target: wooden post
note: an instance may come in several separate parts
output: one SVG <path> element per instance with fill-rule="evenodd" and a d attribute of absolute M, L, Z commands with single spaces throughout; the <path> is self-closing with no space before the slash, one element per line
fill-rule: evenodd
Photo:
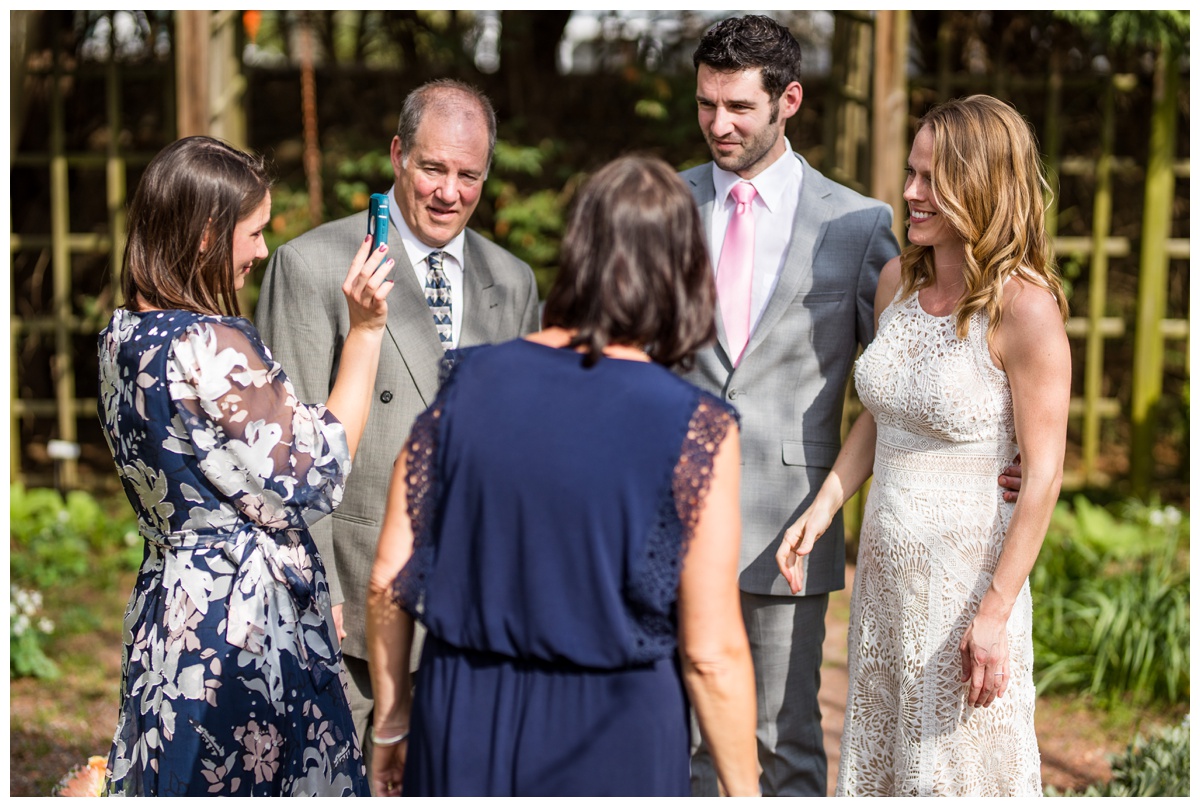
<path fill-rule="evenodd" d="M 1095 186 L 1093 208 L 1091 261 L 1089 276 L 1088 309 L 1088 322 L 1084 372 L 1084 408 L 1081 451 L 1082 473 L 1085 482 L 1102 481 L 1097 477 L 1096 462 L 1098 457 L 1101 418 L 1098 403 L 1102 395 L 1104 347 L 1104 336 L 1101 330 L 1107 299 L 1108 252 L 1106 246 L 1112 221 L 1112 171 L 1115 123 L 1114 82 L 1110 76 L 1104 83 L 1102 102 L 1101 143 L 1100 154 L 1095 167 Z"/>
<path fill-rule="evenodd" d="M 52 309 L 56 321 L 53 327 L 55 346 L 51 373 L 54 384 L 57 415 L 57 438 L 68 444 L 77 443 L 77 425 L 75 407 L 75 377 L 72 346 L 71 271 L 68 164 L 65 149 L 64 101 L 62 92 L 63 78 L 61 70 L 62 55 L 57 46 L 54 50 L 51 92 L 50 171 L 52 283 L 53 295 Z M 78 466 L 75 457 L 66 456 L 62 459 L 54 459 L 61 471 L 56 477 L 57 485 L 67 489 L 76 488 L 78 481 Z"/>
<path fill-rule="evenodd" d="M 110 230 L 110 273 L 114 307 L 123 304 L 121 277 L 123 256 L 126 238 L 126 164 L 121 152 L 121 100 L 120 80 L 117 59 L 109 59 L 106 69 L 106 102 L 109 134 L 106 161 L 106 183 Z M 115 25 L 110 25 L 110 30 L 114 31 L 115 39 Z M 109 51 L 115 53 L 115 46 Z"/>
<path fill-rule="evenodd" d="M 905 10 L 877 11 L 875 30 L 875 60 L 873 89 L 871 195 L 891 206 L 894 214 L 893 230 L 902 245 L 905 239 L 902 168 L 906 164 L 908 124 L 908 101 L 906 65 L 910 25 L 910 12 Z"/>
<path fill-rule="evenodd" d="M 1147 163 L 1143 223 L 1141 230 L 1140 270 L 1136 319 L 1131 417 L 1132 424 L 1131 477 L 1134 494 L 1144 498 L 1148 495 L 1153 471 L 1153 448 L 1157 430 L 1156 411 L 1161 397 L 1164 350 L 1160 324 L 1165 315 L 1168 259 L 1167 244 L 1171 231 L 1175 181 L 1173 167 L 1178 96 L 1178 56 L 1169 44 L 1164 44 L 1156 62 L 1149 151 Z"/>
<path fill-rule="evenodd" d="M 301 81 L 303 128 L 304 143 L 303 162 L 309 197 L 309 212 L 312 228 L 322 223 L 322 196 L 321 161 L 317 113 L 314 60 L 310 20 L 306 11 L 300 25 L 301 55 Z"/>
<path fill-rule="evenodd" d="M 210 97 L 209 76 L 211 11 L 194 11 L 176 10 L 175 15 L 176 34 L 175 39 L 175 52 L 177 100 L 177 137 L 210 134 Z"/>

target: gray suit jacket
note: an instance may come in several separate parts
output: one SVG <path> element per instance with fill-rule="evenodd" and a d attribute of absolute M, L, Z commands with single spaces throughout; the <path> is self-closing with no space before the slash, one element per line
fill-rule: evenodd
<path fill-rule="evenodd" d="M 343 619 L 347 635 L 342 648 L 347 655 L 365 658 L 365 597 L 394 462 L 415 419 L 435 398 L 443 350 L 421 288 L 403 248 L 393 248 L 389 254 L 396 260 L 391 276 L 396 285 L 388 297 L 389 314 L 369 418 L 357 452 L 342 503 L 332 516 L 312 525 L 312 533 L 328 571 L 333 603 L 344 602 Z M 332 387 L 349 324 L 348 307 L 340 288 L 351 261 L 366 233 L 366 211 L 322 225 L 278 248 L 268 264 L 255 319 L 263 339 L 292 382 L 301 401 L 325 402 Z M 538 293 L 530 266 L 468 228 L 464 252 L 464 317 L 459 347 L 509 340 L 537 329 Z"/>
<path fill-rule="evenodd" d="M 804 177 L 790 244 L 778 282 L 737 368 L 732 367 L 718 310 L 718 344 L 701 352 L 688 380 L 732 403 L 741 413 L 741 503 L 743 524 L 739 586 L 749 593 L 787 595 L 791 593 L 773 558 L 785 528 L 810 504 L 840 450 L 842 412 L 848 377 L 859 346 L 865 346 L 874 335 L 874 296 L 880 270 L 900 250 L 891 229 L 891 208 L 827 179 L 797 155 L 804 165 Z M 807 558 L 802 594 L 818 594 L 844 588 L 845 554 L 842 519 L 840 513 Z M 681 173 L 695 197 L 707 233 L 715 198 L 711 162 Z"/>

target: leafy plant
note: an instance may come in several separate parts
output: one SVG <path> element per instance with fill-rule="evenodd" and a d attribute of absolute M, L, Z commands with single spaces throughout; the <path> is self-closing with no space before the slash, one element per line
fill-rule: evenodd
<path fill-rule="evenodd" d="M 1135 703 L 1176 702 L 1189 697 L 1190 654 L 1189 570 L 1186 561 L 1189 520 L 1180 510 L 1127 503 L 1109 511 L 1077 496 L 1073 508 L 1060 502 L 1030 580 L 1034 601 L 1035 678 L 1040 692 L 1067 689 L 1086 692 L 1108 701 L 1130 695 Z"/>
<path fill-rule="evenodd" d="M 1180 725 L 1166 728 L 1145 741 L 1139 733 L 1129 745 L 1123 756 L 1113 755 L 1110 759 L 1112 766 L 1112 778 L 1102 785 L 1092 785 L 1082 792 L 1061 792 L 1052 787 L 1046 789 L 1046 796 L 1150 797 L 1186 797 L 1190 795 L 1190 715 L 1184 717 Z"/>
<path fill-rule="evenodd" d="M 141 562 L 142 547 L 133 518 L 127 507 L 121 516 L 110 516 L 95 498 L 82 491 L 70 491 L 64 499 L 56 490 L 41 488 L 25 489 L 20 483 L 10 486 L 10 575 L 13 581 L 42 590 L 92 574 L 123 569 L 136 569 Z"/>

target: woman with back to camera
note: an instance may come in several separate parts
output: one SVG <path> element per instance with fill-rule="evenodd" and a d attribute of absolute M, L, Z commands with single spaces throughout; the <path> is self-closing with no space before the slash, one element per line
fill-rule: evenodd
<path fill-rule="evenodd" d="M 728 406 L 670 372 L 715 337 L 713 279 L 700 223 L 691 196 L 673 170 L 659 159 L 626 157 L 606 165 L 587 182 L 575 204 L 563 243 L 560 272 L 546 302 L 545 329 L 524 339 L 473 350 L 456 365 L 431 408 L 419 417 L 395 467 L 368 598 L 368 644 L 375 701 L 372 776 L 376 795 L 689 795 L 689 695 L 727 793 L 757 795 L 754 684 L 737 591 L 739 449 L 736 416 Z M 407 666 L 414 614 L 428 627 L 414 695 Z"/>
<path fill-rule="evenodd" d="M 876 298 L 877 336 L 856 364 L 855 385 L 865 406 L 814 502 L 786 532 L 776 559 L 794 591 L 800 588 L 803 560 L 843 502 L 874 472 L 864 515 L 850 617 L 848 694 L 837 791 L 839 795 L 1041 795 L 1040 762 L 1033 722 L 1032 617 L 1028 580 L 1060 489 L 1070 391 L 1070 355 L 1064 324 L 1068 309 L 1044 228 L 1044 178 L 1033 130 L 1014 109 L 992 97 L 977 95 L 936 106 L 920 120 L 910 155 L 905 191 L 910 247 L 883 268 Z M 1015 505 L 1004 502 L 994 481 L 1016 450 L 1022 458 L 1023 483 Z"/>
<path fill-rule="evenodd" d="M 124 620 L 123 682 L 118 724 L 108 765 L 112 795 L 369 795 L 364 763 L 347 700 L 340 651 L 328 628 L 329 599 L 323 566 L 305 524 L 336 508 L 367 414 L 387 312 L 390 261 L 364 241 L 343 283 L 353 325 L 343 347 L 339 377 L 325 405 L 303 405 L 249 322 L 240 317 L 236 295 L 255 263 L 268 255 L 262 234 L 270 219 L 270 182 L 261 161 L 209 137 L 188 137 L 167 146 L 147 167 L 130 206 L 123 286 L 125 302 L 99 337 L 100 379 L 99 415 L 126 494 L 138 517 L 146 552 Z"/>

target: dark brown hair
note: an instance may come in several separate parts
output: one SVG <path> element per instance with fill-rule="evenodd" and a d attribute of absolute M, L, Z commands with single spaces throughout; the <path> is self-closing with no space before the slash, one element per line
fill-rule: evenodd
<path fill-rule="evenodd" d="M 124 254 L 123 292 L 127 309 L 138 310 L 138 295 L 150 306 L 163 309 L 181 309 L 216 315 L 241 315 L 235 292 L 232 248 L 235 225 L 254 212 L 268 193 L 271 183 L 262 161 L 208 136 L 182 138 L 163 149 L 151 162 L 140 180 L 128 212 L 128 239 Z M 200 251 L 207 234 L 207 246 Z"/>
<path fill-rule="evenodd" d="M 677 174 L 660 158 L 628 155 L 608 163 L 588 180 L 574 204 L 562 245 L 560 270 L 545 303 L 544 322 L 547 327 L 556 326 L 578 331 L 569 346 L 586 348 L 588 365 L 595 363 L 608 344 L 644 348 L 654 361 L 668 367 L 690 368 L 696 351 L 715 340 L 715 286 L 701 222 L 691 194 Z"/>
<path fill-rule="evenodd" d="M 789 29 L 763 14 L 727 18 L 716 24 L 705 33 L 693 55 L 693 62 L 696 69 L 702 64 L 721 72 L 738 72 L 749 69 L 759 69 L 763 88 L 771 100 L 771 123 L 777 119 L 779 99 L 791 82 L 799 82 L 801 77 L 801 47 Z"/>

